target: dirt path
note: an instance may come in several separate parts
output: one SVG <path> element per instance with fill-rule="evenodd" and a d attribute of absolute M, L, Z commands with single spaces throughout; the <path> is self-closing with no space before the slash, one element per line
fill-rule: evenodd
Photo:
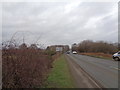
<path fill-rule="evenodd" d="M 73 77 L 76 87 L 77 88 L 102 88 L 102 86 L 95 81 L 94 82 L 93 78 L 90 77 L 82 68 L 69 57 L 66 55 L 65 56 L 67 61 L 70 69 L 70 71 Z"/>

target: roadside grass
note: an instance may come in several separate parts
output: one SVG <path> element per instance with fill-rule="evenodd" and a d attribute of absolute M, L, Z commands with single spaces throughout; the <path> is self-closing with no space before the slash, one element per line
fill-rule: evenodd
<path fill-rule="evenodd" d="M 64 55 L 61 56 L 53 62 L 53 68 L 48 77 L 46 82 L 47 84 L 46 83 L 45 88 L 74 88 L 74 83 L 69 71 L 68 65 L 66 60 L 65 59 Z"/>
<path fill-rule="evenodd" d="M 80 53 L 81 55 L 85 55 L 98 58 L 110 60 L 112 60 L 112 55 L 110 54 L 98 53 Z"/>

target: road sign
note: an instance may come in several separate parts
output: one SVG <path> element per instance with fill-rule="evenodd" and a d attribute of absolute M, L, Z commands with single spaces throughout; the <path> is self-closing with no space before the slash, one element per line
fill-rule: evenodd
<path fill-rule="evenodd" d="M 63 48 L 61 47 L 56 47 L 56 51 L 63 51 Z"/>

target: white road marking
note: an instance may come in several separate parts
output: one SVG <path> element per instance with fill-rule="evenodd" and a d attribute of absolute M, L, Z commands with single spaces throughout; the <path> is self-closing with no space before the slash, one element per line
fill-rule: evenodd
<path fill-rule="evenodd" d="M 120 68 L 115 67 L 111 66 L 109 67 L 117 70 L 120 70 Z"/>
<path fill-rule="evenodd" d="M 87 72 L 81 71 L 86 74 L 87 77 L 99 88 L 101 88 L 96 81 L 95 83 L 95 79 L 94 81 L 88 74 L 85 73 Z M 77 70 L 74 65 L 73 64 L 73 68 L 76 70 Z M 70 56 L 71 58 L 75 60 L 76 59 Z M 81 73 L 78 71 L 77 71 L 77 72 Z M 82 68 L 82 67 L 81 66 L 81 68 Z"/>

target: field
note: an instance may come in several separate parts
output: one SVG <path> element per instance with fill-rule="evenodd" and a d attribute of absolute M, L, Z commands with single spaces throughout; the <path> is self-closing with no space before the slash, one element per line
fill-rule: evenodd
<path fill-rule="evenodd" d="M 79 53 L 82 55 L 86 55 L 95 57 L 99 58 L 108 59 L 112 59 L 112 54 L 108 54 L 100 53 Z"/>

